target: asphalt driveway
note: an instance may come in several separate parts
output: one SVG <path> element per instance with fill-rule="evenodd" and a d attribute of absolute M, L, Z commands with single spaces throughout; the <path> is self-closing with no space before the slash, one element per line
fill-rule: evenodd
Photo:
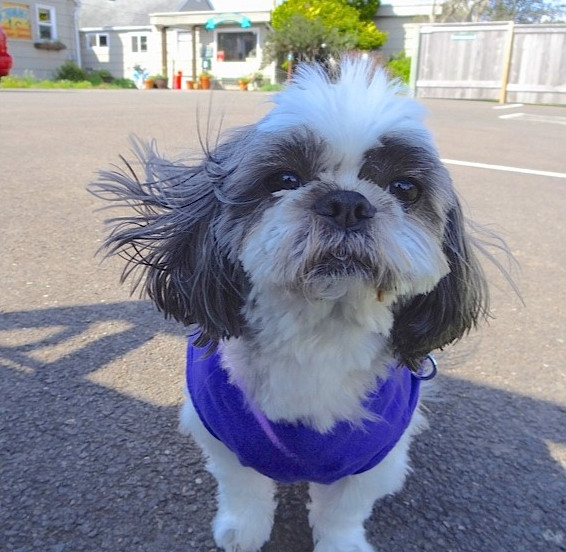
<path fill-rule="evenodd" d="M 128 136 L 153 137 L 170 156 L 198 156 L 197 111 L 202 132 L 214 138 L 218 129 L 254 122 L 267 111 L 269 96 L 261 93 L 180 91 L 0 91 L 0 550 L 24 552 L 214 552 L 209 526 L 214 510 L 214 484 L 192 442 L 176 433 L 176 416 L 182 397 L 185 332 L 178 324 L 164 321 L 147 300 L 129 296 L 129 286 L 119 286 L 121 260 L 94 258 L 104 234 L 99 201 L 84 191 L 96 170 L 119 161 L 118 154 L 128 154 Z M 522 267 L 516 275 L 525 307 L 492 267 L 494 320 L 480 331 L 439 356 L 442 400 L 430 404 L 431 429 L 418 437 L 412 452 L 414 470 L 403 492 L 378 504 L 368 525 L 369 536 L 380 552 L 552 552 L 566 549 L 566 437 L 565 332 L 566 108 L 523 106 L 496 109 L 490 102 L 426 101 L 440 150 L 473 218 L 501 232 Z M 280 487 L 280 502 L 272 541 L 264 548 L 268 552 L 307 552 L 312 546 L 306 515 L 304 485 Z"/>

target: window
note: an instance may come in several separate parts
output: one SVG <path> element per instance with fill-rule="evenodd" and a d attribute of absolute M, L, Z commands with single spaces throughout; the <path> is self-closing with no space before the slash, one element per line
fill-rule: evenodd
<path fill-rule="evenodd" d="M 218 34 L 218 53 L 223 52 L 223 57 L 224 61 L 245 61 L 245 59 L 256 55 L 257 34 L 253 32 L 223 32 Z"/>
<path fill-rule="evenodd" d="M 89 33 L 86 37 L 88 47 L 92 49 L 95 48 L 109 48 L 109 35 L 100 33 Z"/>
<path fill-rule="evenodd" d="M 147 35 L 135 35 L 131 37 L 131 48 L 132 52 L 136 53 L 141 52 L 148 52 L 148 39 Z"/>
<path fill-rule="evenodd" d="M 39 5 L 36 8 L 39 40 L 51 41 L 56 40 L 57 36 L 56 32 L 55 9 L 51 7 Z"/>

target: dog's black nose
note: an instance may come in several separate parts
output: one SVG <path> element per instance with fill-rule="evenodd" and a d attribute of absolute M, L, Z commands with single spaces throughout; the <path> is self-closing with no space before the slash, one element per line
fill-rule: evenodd
<path fill-rule="evenodd" d="M 348 229 L 352 230 L 359 229 L 366 220 L 372 218 L 376 212 L 376 208 L 361 194 L 355 191 L 337 190 L 328 193 L 318 200 L 313 206 L 315 212 L 322 216 L 326 217 L 334 224 L 344 229 Z"/>

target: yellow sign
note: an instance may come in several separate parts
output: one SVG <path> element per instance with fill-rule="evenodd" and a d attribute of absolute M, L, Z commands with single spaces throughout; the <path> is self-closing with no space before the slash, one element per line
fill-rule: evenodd
<path fill-rule="evenodd" d="M 31 40 L 32 38 L 31 23 L 30 6 L 27 4 L 8 2 L 0 2 L 0 24 L 5 34 L 8 38 L 14 39 Z"/>

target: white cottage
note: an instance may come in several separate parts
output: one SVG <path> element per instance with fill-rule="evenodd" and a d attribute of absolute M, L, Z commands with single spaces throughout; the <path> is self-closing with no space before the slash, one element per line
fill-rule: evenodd
<path fill-rule="evenodd" d="M 140 0 L 133 2 L 102 0 L 83 0 L 80 18 L 82 64 L 85 69 L 106 69 L 116 77 L 132 78 L 141 85 L 144 76 L 159 74 L 167 76 L 171 87 L 175 81 L 174 77 L 182 74 L 182 81 L 195 80 L 202 71 L 211 72 L 217 82 L 224 85 L 233 84 L 240 76 L 256 74 L 261 68 L 263 44 L 269 28 L 270 14 L 274 4 L 273 0 L 190 0 L 181 2 L 173 0 Z M 273 80 L 275 68 L 273 64 L 262 70 L 266 77 Z"/>

